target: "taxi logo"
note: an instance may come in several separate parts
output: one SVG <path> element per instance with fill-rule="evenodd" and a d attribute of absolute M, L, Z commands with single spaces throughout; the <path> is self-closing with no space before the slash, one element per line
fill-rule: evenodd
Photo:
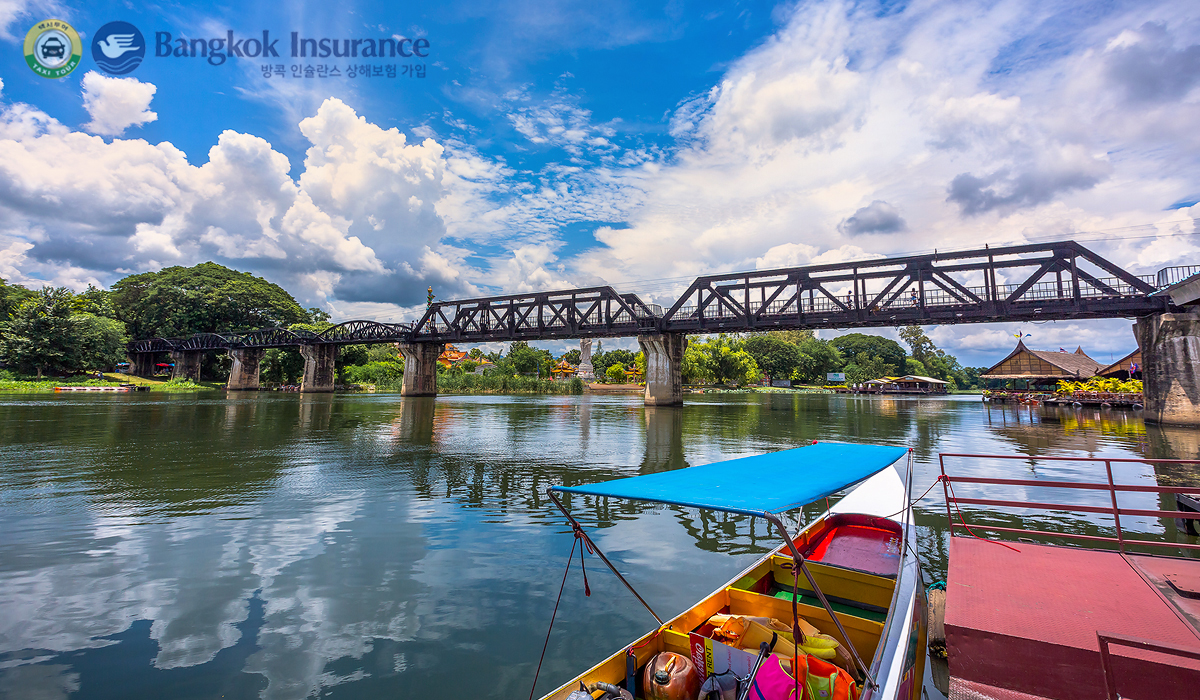
<path fill-rule="evenodd" d="M 91 46 L 93 58 L 99 68 L 111 75 L 123 75 L 131 72 L 140 65 L 145 56 L 146 44 L 141 32 L 132 24 L 117 21 L 106 24 L 94 35 Z"/>
<path fill-rule="evenodd" d="M 75 29 L 62 20 L 50 19 L 37 24 L 27 32 L 24 44 L 24 56 L 29 67 L 37 74 L 47 78 L 61 78 L 69 74 L 79 65 L 82 55 L 81 39 Z"/>

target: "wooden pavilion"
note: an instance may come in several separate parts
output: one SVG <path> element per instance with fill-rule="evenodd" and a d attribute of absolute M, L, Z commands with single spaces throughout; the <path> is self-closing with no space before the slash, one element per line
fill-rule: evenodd
<path fill-rule="evenodd" d="M 1103 366 L 1098 362 L 1085 354 L 1080 346 L 1075 352 L 1033 350 L 1026 347 L 1020 340 L 1015 349 L 1001 361 L 979 376 L 983 379 L 1012 381 L 1012 388 L 1017 389 L 1016 382 L 1025 381 L 1025 388 L 1030 390 L 1043 389 L 1055 390 L 1057 382 L 1065 380 L 1074 381 L 1086 380 L 1096 375 Z"/>

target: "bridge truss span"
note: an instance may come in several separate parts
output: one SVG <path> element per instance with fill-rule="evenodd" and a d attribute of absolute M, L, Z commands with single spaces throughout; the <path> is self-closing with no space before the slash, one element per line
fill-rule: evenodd
<path fill-rule="evenodd" d="M 660 306 L 645 303 L 634 294 L 622 294 L 607 286 L 562 291 L 440 302 L 431 305 L 422 318 L 413 326 L 412 339 L 419 342 L 481 342 L 504 340 L 625 336 L 658 332 L 662 310 Z"/>
<path fill-rule="evenodd" d="M 1136 276 L 1073 241 L 854 261 L 699 277 L 668 310 L 607 286 L 438 302 L 431 305 L 415 325 L 354 319 L 317 333 L 299 328 L 270 328 L 235 334 L 199 334 L 186 338 L 155 338 L 129 343 L 130 354 L 395 342 L 460 343 L 649 335 L 669 333 L 751 332 L 776 329 L 839 328 L 1131 317 L 1180 311 L 1160 289 L 1200 273 L 1200 266 L 1170 267 L 1150 276 Z"/>
<path fill-rule="evenodd" d="M 1073 241 L 1057 243 L 962 251 L 699 277 L 662 317 L 664 332 L 742 332 L 783 328 L 838 328 L 1001 321 L 1017 321 L 1134 316 L 1167 311 L 1170 303 L 1154 294 L 1158 288 L 1155 276 L 1135 276 Z"/>

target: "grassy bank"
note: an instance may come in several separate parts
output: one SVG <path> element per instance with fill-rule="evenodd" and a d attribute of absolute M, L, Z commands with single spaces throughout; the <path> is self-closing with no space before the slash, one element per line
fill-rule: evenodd
<path fill-rule="evenodd" d="M 452 394 L 581 394 L 585 391 L 583 382 L 578 379 L 559 381 L 522 376 L 486 376 L 471 374 L 458 375 L 440 374 L 437 380 L 439 393 Z M 395 387 L 377 385 L 377 390 L 399 390 L 399 384 Z"/>
<path fill-rule="evenodd" d="M 46 377 L 39 379 L 35 376 L 18 375 L 8 371 L 0 370 L 0 392 L 9 393 L 54 393 L 56 386 L 118 386 L 124 384 L 134 384 L 140 386 L 149 386 L 152 391 L 181 392 L 191 392 L 224 389 L 224 382 L 202 382 L 198 383 L 160 378 L 147 379 L 118 373 L 105 373 L 103 380 L 88 376 L 60 377 Z"/>

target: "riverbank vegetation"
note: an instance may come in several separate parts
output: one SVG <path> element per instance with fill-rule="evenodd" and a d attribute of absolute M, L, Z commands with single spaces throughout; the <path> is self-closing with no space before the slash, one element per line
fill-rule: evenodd
<path fill-rule="evenodd" d="M 332 326 L 329 315 L 319 308 L 303 308 L 285 289 L 261 278 L 210 262 L 188 268 L 176 267 L 124 277 L 107 290 L 91 287 L 78 294 L 64 288 L 28 289 L 0 281 L 0 364 L 9 371 L 0 391 L 31 381 L 31 391 L 47 380 L 53 385 L 93 381 L 90 376 L 124 366 L 124 348 L 129 339 L 186 336 L 199 333 L 234 334 L 272 326 L 318 333 Z M 886 376 L 915 374 L 947 381 L 950 392 L 979 388 L 979 368 L 967 368 L 935 345 L 919 326 L 899 328 L 901 342 L 858 332 L 820 340 L 810 330 L 692 336 L 684 354 L 682 368 L 685 384 L 733 387 L 755 385 L 767 379 L 820 387 L 829 373 L 844 373 L 846 383 L 854 384 Z M 558 356 L 518 340 L 489 354 L 476 346 L 466 357 L 439 367 L 439 388 L 446 393 L 579 393 L 583 385 L 554 379 L 555 362 L 580 363 L 578 348 Z M 405 365 L 395 344 L 341 346 L 334 366 L 338 385 L 374 385 L 377 391 L 400 390 Z M 600 340 L 591 359 L 597 383 L 634 384 L 644 379 L 646 359 L 643 353 L 624 349 L 605 350 Z M 259 367 L 263 386 L 294 386 L 300 383 L 305 362 L 297 347 L 267 349 Z M 226 353 L 204 353 L 199 375 L 206 381 L 186 387 L 189 391 L 225 382 L 232 362 Z M 183 387 L 157 378 L 145 381 L 156 388 Z M 165 375 L 171 366 L 164 352 L 157 368 Z"/>

